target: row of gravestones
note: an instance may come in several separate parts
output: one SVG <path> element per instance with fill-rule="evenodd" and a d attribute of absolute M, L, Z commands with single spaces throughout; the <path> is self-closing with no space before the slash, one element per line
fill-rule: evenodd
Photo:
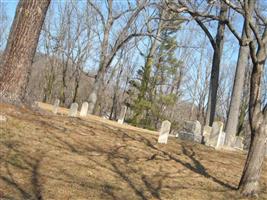
<path fill-rule="evenodd" d="M 78 103 L 72 103 L 69 110 L 68 116 L 72 117 L 76 117 L 78 113 Z M 83 102 L 81 108 L 79 116 L 82 117 L 88 116 L 87 115 L 89 106 L 88 102 Z M 118 120 L 118 123 L 122 124 L 124 123 L 124 119 L 127 111 L 127 106 L 123 106 L 121 113 Z M 57 98 L 54 103 L 52 112 L 55 114 L 57 114 L 60 102 L 59 98 L 58 100 Z"/>
<path fill-rule="evenodd" d="M 205 145 L 215 147 L 216 149 L 220 149 L 224 146 L 225 138 L 225 132 L 223 132 L 223 128 L 224 124 L 218 121 L 213 123 L 212 127 L 208 126 L 204 126 L 202 131 L 200 122 L 196 120 L 197 121 L 186 121 L 183 130 L 179 134 L 175 135 L 181 139 L 188 140 L 200 143 L 204 143 Z M 158 143 L 166 144 L 167 143 L 171 127 L 171 123 L 167 120 L 162 122 L 161 128 L 159 134 Z M 78 103 L 72 103 L 68 115 L 71 117 L 76 117 L 78 112 Z M 244 139 L 241 137 L 236 137 L 234 147 L 243 151 L 244 147 Z M 88 102 L 83 102 L 80 112 L 80 116 L 83 117 L 87 116 L 88 109 L 89 105 Z M 124 120 L 127 110 L 127 106 L 123 106 L 117 123 L 123 124 Z M 54 104 L 52 113 L 57 114 L 60 102 L 58 98 Z"/>
<path fill-rule="evenodd" d="M 200 143 L 204 142 L 206 145 L 215 147 L 217 149 L 221 148 L 224 144 L 225 138 L 225 132 L 223 132 L 223 122 L 214 122 L 212 127 L 208 126 L 204 126 L 203 130 L 203 134 L 201 134 L 201 125 L 199 121 L 186 121 L 184 127 L 184 129 L 176 136 L 182 139 L 194 141 Z M 169 136 L 171 125 L 170 121 L 164 120 L 162 124 L 159 135 L 158 143 L 166 144 Z M 68 116 L 72 117 L 76 117 L 78 112 L 78 103 L 72 103 L 69 110 Z M 88 102 L 83 102 L 80 112 L 80 117 L 84 117 L 87 116 L 88 109 L 89 105 Z M 123 106 L 117 123 L 123 124 L 124 120 L 127 110 L 127 106 Z M 236 147 L 243 150 L 243 141 L 240 137 L 236 137 Z M 52 112 L 55 114 L 57 114 L 60 102 L 58 98 L 54 104 Z"/>
<path fill-rule="evenodd" d="M 68 116 L 72 117 L 76 117 L 78 113 L 78 103 L 72 103 L 69 110 L 68 115 Z M 89 105 L 88 102 L 83 102 L 80 112 L 79 116 L 83 117 L 87 116 L 88 108 Z M 60 101 L 59 99 L 56 99 L 54 104 L 53 107 L 52 112 L 55 114 L 59 113 L 58 112 Z"/>
<path fill-rule="evenodd" d="M 214 147 L 217 149 L 219 149 L 223 147 L 225 142 L 225 132 L 223 132 L 223 123 L 218 121 L 213 123 L 212 127 L 208 126 L 204 126 L 203 131 L 202 133 L 201 125 L 199 121 L 186 121 L 183 130 L 178 134 L 175 136 L 178 137 L 184 140 L 188 140 L 200 143 L 204 143 L 205 145 Z M 171 124 L 168 120 L 162 122 L 161 128 L 159 134 L 158 143 L 161 143 L 166 144 L 168 140 L 168 137 L 170 132 Z M 234 146 L 235 148 L 243 150 L 244 146 L 243 138 L 241 137 L 236 137 L 235 145 Z"/>
<path fill-rule="evenodd" d="M 212 127 L 208 126 L 204 126 L 203 128 L 203 132 L 204 144 L 208 145 L 206 146 L 211 146 L 216 148 L 217 149 L 224 147 L 225 142 L 226 134 L 223 130 L 224 126 L 223 122 L 217 121 L 213 123 Z M 236 136 L 235 138 L 235 142 L 233 146 L 235 148 L 240 150 L 244 150 L 244 141 L 243 137 L 240 136 Z"/>

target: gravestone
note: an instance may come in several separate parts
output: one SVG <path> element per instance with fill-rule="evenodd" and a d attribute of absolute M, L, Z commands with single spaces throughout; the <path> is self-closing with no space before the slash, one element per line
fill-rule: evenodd
<path fill-rule="evenodd" d="M 127 111 L 127 106 L 123 106 L 119 117 L 118 122 L 119 124 L 123 124 L 124 123 L 124 119 Z"/>
<path fill-rule="evenodd" d="M 95 105 L 95 103 L 97 100 L 97 96 L 95 92 L 93 92 L 90 96 L 88 102 L 89 102 L 88 105 L 88 114 L 93 114 Z"/>
<path fill-rule="evenodd" d="M 199 121 L 195 120 L 196 121 L 186 121 L 184 124 L 183 130 L 179 133 L 179 138 L 181 139 L 193 141 L 200 143 L 201 143 L 202 139 L 201 130 L 201 125 Z"/>
<path fill-rule="evenodd" d="M 182 131 L 180 133 L 179 131 L 178 138 L 183 140 L 194 141 L 194 134 L 192 133 L 190 133 Z"/>
<path fill-rule="evenodd" d="M 219 134 L 217 142 L 215 149 L 220 149 L 224 146 L 226 134 L 225 132 L 221 131 Z"/>
<path fill-rule="evenodd" d="M 55 114 L 57 114 L 60 102 L 60 100 L 58 99 L 56 99 L 53 106 L 52 112 Z"/>
<path fill-rule="evenodd" d="M 80 116 L 83 117 L 87 116 L 88 108 L 88 104 L 89 106 L 88 102 L 83 102 L 80 112 Z"/>
<path fill-rule="evenodd" d="M 216 147 L 217 145 L 218 140 L 219 136 L 223 130 L 223 123 L 219 121 L 215 121 L 214 123 L 213 121 L 212 130 L 210 136 L 207 143 L 208 146 Z M 222 137 L 221 139 L 223 139 Z"/>
<path fill-rule="evenodd" d="M 236 136 L 235 140 L 234 147 L 235 148 L 242 150 L 244 150 L 244 138 L 240 136 Z"/>
<path fill-rule="evenodd" d="M 70 108 L 68 116 L 69 115 L 71 117 L 76 117 L 78 109 L 78 104 L 76 103 L 72 103 Z"/>
<path fill-rule="evenodd" d="M 210 136 L 212 131 L 212 127 L 206 125 L 206 126 L 203 127 L 203 132 L 204 142 L 206 145 L 209 141 Z"/>
<path fill-rule="evenodd" d="M 167 144 L 169 134 L 171 126 L 171 124 L 168 120 L 164 120 L 166 121 L 163 121 L 161 127 L 158 140 L 158 143 L 165 144 Z"/>

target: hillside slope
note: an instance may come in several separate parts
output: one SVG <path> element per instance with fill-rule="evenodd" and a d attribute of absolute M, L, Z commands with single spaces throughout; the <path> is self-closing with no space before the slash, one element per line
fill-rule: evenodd
<path fill-rule="evenodd" d="M 106 199 L 126 200 L 137 199 L 145 200 L 158 199 L 166 200 L 201 199 L 241 199 L 235 189 L 239 181 L 244 163 L 245 155 L 239 152 L 220 152 L 199 144 L 181 141 L 171 137 L 167 145 L 157 144 L 157 135 L 145 130 L 132 128 L 123 125 L 117 126 L 112 122 L 98 118 L 70 118 L 66 116 L 53 115 L 49 113 L 35 113 L 29 110 L 0 104 L 0 113 L 5 114 L 8 120 L 0 125 L 0 198 L 13 199 L 54 199 L 58 200 L 63 199 Z M 259 199 L 267 199 L 267 168 L 265 163 L 262 181 L 262 191 Z"/>

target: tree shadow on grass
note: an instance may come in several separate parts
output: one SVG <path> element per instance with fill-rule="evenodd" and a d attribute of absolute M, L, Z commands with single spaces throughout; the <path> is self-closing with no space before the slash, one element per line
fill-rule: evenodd
<path fill-rule="evenodd" d="M 19 192 L 19 193 L 23 199 L 31 199 L 42 200 L 43 198 L 42 196 L 41 185 L 39 181 L 39 168 L 41 164 L 43 157 L 42 153 L 41 155 L 36 158 L 30 157 L 32 156 L 27 156 L 17 150 L 13 147 L 9 145 L 9 150 L 7 156 L 7 158 L 12 151 L 16 153 L 16 155 L 20 155 L 19 156 L 22 161 L 18 162 L 19 161 L 11 161 L 7 159 L 1 158 L 1 161 L 4 162 L 6 171 L 7 173 L 3 175 L 0 175 L 0 179 L 8 185 L 15 189 L 15 190 Z M 14 168 L 28 171 L 31 175 L 30 186 L 29 184 L 28 189 L 23 186 L 20 182 L 16 180 L 16 174 L 13 173 L 14 169 Z M 20 162 L 23 162 L 25 166 L 21 165 Z M 6 199 L 14 199 L 10 197 Z M 30 160 L 29 162 L 27 159 L 28 157 Z M 13 170 L 11 168 L 12 166 Z"/>
<path fill-rule="evenodd" d="M 234 190 L 236 188 L 224 182 L 207 172 L 207 170 L 201 162 L 196 158 L 194 150 L 183 145 L 182 146 L 182 151 L 183 155 L 190 159 L 193 163 L 188 163 L 181 160 L 177 154 L 173 154 L 157 147 L 157 141 L 153 136 L 153 139 L 145 137 L 144 133 L 136 131 L 135 134 L 126 132 L 126 130 L 118 128 L 115 129 L 110 126 L 99 123 L 96 125 L 101 126 L 101 132 L 108 134 L 117 139 L 115 140 L 120 142 L 124 145 L 111 144 L 106 147 L 99 143 L 85 141 L 63 133 L 71 133 L 78 134 L 80 133 L 69 125 L 67 128 L 58 121 L 54 124 L 44 119 L 36 119 L 34 123 L 38 124 L 46 129 L 47 137 L 50 141 L 49 146 L 52 145 L 65 151 L 68 151 L 75 155 L 83 156 L 87 158 L 96 165 L 106 169 L 113 175 L 116 174 L 125 183 L 126 183 L 136 196 L 143 200 L 151 199 L 151 197 L 155 199 L 161 199 L 161 192 L 164 180 L 168 177 L 168 173 L 163 171 L 159 171 L 160 180 L 154 179 L 154 175 L 146 175 L 140 170 L 136 170 L 133 163 L 141 160 L 145 163 L 156 159 L 172 160 L 180 164 L 191 171 L 211 180 L 228 189 Z M 41 164 L 43 156 L 39 155 L 32 157 L 25 153 L 25 160 L 31 160 L 27 164 L 26 170 L 30 170 L 31 174 L 31 192 L 20 185 L 18 183 L 12 175 L 6 176 L 0 176 L 0 178 L 9 185 L 12 185 L 15 189 L 19 191 L 24 199 L 35 199 L 42 200 L 42 186 L 39 180 L 38 170 Z M 92 185 L 90 180 L 80 181 L 76 177 L 75 184 L 102 192 L 112 199 L 121 199 L 117 191 L 118 188 L 111 185 L 103 180 L 102 189 L 100 185 L 96 186 Z M 132 141 L 136 142 L 147 148 L 147 152 L 153 152 L 153 155 L 145 155 L 140 157 L 136 157 L 129 154 L 124 148 L 127 148 L 127 142 L 132 142 Z M 88 137 L 94 137 L 100 133 L 93 130 L 94 126 L 91 123 L 84 120 L 77 119 L 78 125 L 83 127 L 83 131 L 88 133 Z M 107 157 L 107 160 L 103 161 L 97 159 L 92 152 L 96 152 L 101 156 Z M 66 178 L 59 180 L 61 181 L 68 182 L 74 179 L 71 174 L 66 174 Z M 90 167 L 88 164 L 81 167 Z M 47 177 L 49 178 L 58 179 L 57 177 Z M 74 118 L 70 120 L 76 122 Z"/>
<path fill-rule="evenodd" d="M 130 135 L 122 130 L 119 131 L 121 131 L 123 135 L 122 137 L 128 137 L 139 142 L 143 143 L 154 150 L 155 150 L 163 154 L 169 158 L 169 159 L 173 160 L 178 163 L 182 165 L 193 172 L 201 175 L 205 177 L 205 178 L 209 178 L 211 179 L 218 184 L 222 186 L 232 190 L 236 190 L 238 188 L 231 185 L 220 180 L 214 176 L 208 173 L 205 167 L 201 164 L 202 163 L 195 158 L 195 153 L 192 148 L 191 151 L 193 153 L 190 153 L 190 151 L 186 149 L 186 147 L 182 145 L 182 150 L 183 154 L 189 158 L 190 158 L 193 163 L 193 165 L 189 163 L 184 162 L 168 152 L 165 151 L 156 147 L 151 141 L 139 134 L 138 135 L 138 139 Z"/>

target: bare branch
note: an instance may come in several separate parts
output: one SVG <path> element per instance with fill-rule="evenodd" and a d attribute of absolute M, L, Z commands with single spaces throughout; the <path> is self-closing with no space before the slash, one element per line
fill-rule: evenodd
<path fill-rule="evenodd" d="M 94 9 L 98 14 L 99 15 L 103 26 L 105 25 L 105 19 L 102 13 L 99 9 L 99 8 L 94 5 L 91 1 L 92 0 L 87 0 L 87 1 L 90 5 L 90 7 L 91 5 L 93 9 L 94 7 Z"/>

